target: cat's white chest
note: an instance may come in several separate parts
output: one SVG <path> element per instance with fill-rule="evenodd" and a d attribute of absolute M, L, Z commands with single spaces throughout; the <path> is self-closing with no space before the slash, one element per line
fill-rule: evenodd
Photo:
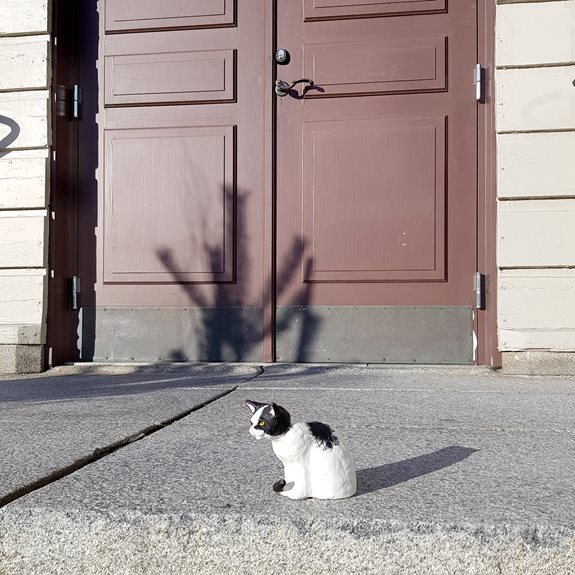
<path fill-rule="evenodd" d="M 289 464 L 299 462 L 303 463 L 307 456 L 312 443 L 304 424 L 296 423 L 286 434 L 272 441 L 272 448 L 277 457 L 285 464 Z"/>

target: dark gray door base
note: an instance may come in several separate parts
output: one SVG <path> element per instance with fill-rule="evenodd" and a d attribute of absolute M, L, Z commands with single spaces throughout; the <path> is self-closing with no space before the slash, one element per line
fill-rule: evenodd
<path fill-rule="evenodd" d="M 473 364 L 473 311 L 471 307 L 461 306 L 372 306 L 364 307 L 295 306 L 278 308 L 276 338 L 277 362 L 292 362 L 410 363 L 461 364 Z"/>
<path fill-rule="evenodd" d="M 366 307 L 294 306 L 278 308 L 276 322 L 276 360 L 282 362 L 308 362 L 473 364 L 473 309 L 465 306 L 370 306 Z M 121 362 L 190 361 L 262 361 L 262 312 L 260 308 L 242 307 L 223 308 L 83 308 L 80 315 L 79 344 L 82 361 Z"/>
<path fill-rule="evenodd" d="M 249 307 L 209 308 L 111 308 L 83 308 L 80 315 L 79 344 L 82 361 L 121 362 L 190 361 L 262 361 L 262 309 Z"/>

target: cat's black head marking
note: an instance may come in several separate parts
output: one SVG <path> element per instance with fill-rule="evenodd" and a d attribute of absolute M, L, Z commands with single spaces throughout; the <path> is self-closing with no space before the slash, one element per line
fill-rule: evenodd
<path fill-rule="evenodd" d="M 319 422 L 308 422 L 307 425 L 309 428 L 312 435 L 318 444 L 325 449 L 332 449 L 334 446 L 339 444 L 339 440 L 329 425 Z"/>
<path fill-rule="evenodd" d="M 268 435 L 272 437 L 282 435 L 290 429 L 291 425 L 291 417 L 285 408 L 274 403 L 270 404 L 255 402 L 250 400 L 246 400 L 246 404 L 254 415 L 260 408 L 264 407 L 260 415 L 258 422 L 255 422 L 255 426 L 263 430 Z M 263 421 L 263 425 L 259 424 Z"/>

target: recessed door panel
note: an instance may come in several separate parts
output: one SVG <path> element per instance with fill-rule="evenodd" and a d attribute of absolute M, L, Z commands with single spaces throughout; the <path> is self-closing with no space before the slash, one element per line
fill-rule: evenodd
<path fill-rule="evenodd" d="M 217 51 L 197 51 L 145 54 L 113 55 L 106 58 L 106 105 L 160 104 L 215 101 L 232 101 L 234 97 L 234 61 L 233 50 L 221 50 Z"/>
<path fill-rule="evenodd" d="M 444 245 L 445 197 L 445 118 L 378 119 L 373 120 L 341 121 L 306 123 L 303 128 L 303 190 L 304 242 L 310 246 L 313 264 L 303 281 L 358 281 L 441 280 L 445 278 Z M 412 169 L 412 157 L 417 157 L 417 169 Z"/>
<path fill-rule="evenodd" d="M 106 0 L 105 20 L 106 20 L 106 32 L 114 32 L 137 31 L 153 29 L 162 29 L 224 25 L 231 25 L 234 21 L 234 0 L 172 0 L 160 2 L 156 0 Z"/>
<path fill-rule="evenodd" d="M 446 90 L 446 38 L 419 38 L 415 37 L 408 40 L 346 42 L 311 44 L 304 44 L 304 77 L 312 79 L 321 89 L 308 92 L 307 98 L 382 93 L 430 91 Z"/>
<path fill-rule="evenodd" d="M 105 133 L 105 160 L 107 168 L 104 195 L 104 282 L 162 283 L 175 281 L 172 272 L 166 265 L 166 258 L 169 253 L 172 265 L 178 267 L 178 280 L 190 282 L 219 282 L 233 280 L 233 241 L 235 232 L 233 224 L 234 185 L 233 176 L 233 127 L 189 128 L 181 127 L 170 129 L 110 130 Z"/>
<path fill-rule="evenodd" d="M 399 15 L 409 13 L 419 13 L 438 12 L 446 10 L 446 0 L 327 0 L 304 0 L 304 16 L 306 21 L 339 18 L 354 18 Z"/>

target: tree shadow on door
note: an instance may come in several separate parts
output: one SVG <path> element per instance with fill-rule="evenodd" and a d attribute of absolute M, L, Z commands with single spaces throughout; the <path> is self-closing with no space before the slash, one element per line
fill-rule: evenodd
<path fill-rule="evenodd" d="M 252 274 L 256 273 L 253 263 L 254 255 L 248 239 L 248 215 L 247 204 L 249 196 L 248 192 L 226 187 L 223 191 L 226 202 L 234 202 L 234 218 L 226 223 L 225 234 L 234 239 L 234 280 L 230 283 L 221 280 L 221 263 L 224 259 L 223 247 L 205 240 L 201 248 L 201 260 L 210 262 L 212 281 L 199 283 L 190 282 L 187 272 L 177 261 L 173 250 L 168 246 L 157 248 L 156 255 L 173 279 L 185 292 L 190 304 L 199 318 L 196 322 L 194 333 L 196 339 L 197 357 L 191 357 L 186 345 L 172 350 L 168 357 L 173 361 L 261 361 L 263 339 L 270 336 L 291 330 L 296 341 L 295 357 L 297 362 L 306 362 L 307 351 L 314 340 L 319 322 L 312 312 L 307 314 L 305 322 L 297 322 L 295 312 L 286 314 L 276 324 L 273 320 L 265 321 L 261 306 L 273 300 L 286 289 L 296 274 L 303 274 L 312 264 L 311 257 L 305 257 L 305 241 L 301 238 L 293 238 L 287 257 L 277 263 L 276 280 L 276 293 L 271 293 L 269 277 L 259 283 L 262 287 L 255 297 L 250 286 L 253 281 Z M 297 301 L 309 301 L 312 285 L 305 282 L 296 297 Z M 201 235 L 206 238 L 208 225 L 204 220 Z M 260 302 L 259 307 L 246 305 L 250 301 Z"/>

